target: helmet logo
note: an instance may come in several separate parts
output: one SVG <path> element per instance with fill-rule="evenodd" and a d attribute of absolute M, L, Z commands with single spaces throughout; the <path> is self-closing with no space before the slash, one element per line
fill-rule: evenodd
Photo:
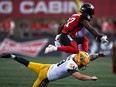
<path fill-rule="evenodd" d="M 95 6 L 91 5 L 91 8 L 94 9 L 94 7 Z"/>
<path fill-rule="evenodd" d="M 86 9 L 82 7 L 81 9 L 84 10 Z"/>
<path fill-rule="evenodd" d="M 90 16 L 88 14 L 87 18 L 90 19 Z"/>

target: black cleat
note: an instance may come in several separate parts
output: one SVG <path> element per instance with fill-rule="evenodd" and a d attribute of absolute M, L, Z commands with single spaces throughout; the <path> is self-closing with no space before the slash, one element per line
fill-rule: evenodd
<path fill-rule="evenodd" d="M 0 53 L 0 58 L 11 58 L 12 56 L 12 54 L 8 53 L 2 53 L 1 55 Z"/>

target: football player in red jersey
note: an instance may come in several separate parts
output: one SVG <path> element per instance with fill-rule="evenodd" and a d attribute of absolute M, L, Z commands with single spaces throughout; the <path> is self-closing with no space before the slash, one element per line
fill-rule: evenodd
<path fill-rule="evenodd" d="M 62 45 L 58 46 L 49 45 L 45 50 L 45 53 L 48 53 L 54 51 L 63 51 L 68 53 L 72 53 L 74 54 L 79 52 L 78 45 L 78 44 L 82 44 L 82 47 L 83 51 L 88 52 L 88 38 L 84 36 L 85 37 L 76 37 L 76 33 L 78 33 L 84 26 L 96 39 L 96 40 L 102 43 L 104 43 L 108 42 L 107 40 L 107 36 L 102 34 L 98 32 L 91 26 L 90 21 L 93 18 L 94 14 L 94 7 L 93 5 L 89 3 L 84 3 L 86 4 L 83 4 L 80 10 L 81 14 L 73 14 L 68 20 L 65 24 L 59 27 L 59 32 L 57 36 L 56 37 L 56 42 L 58 42 L 58 39 Z"/>

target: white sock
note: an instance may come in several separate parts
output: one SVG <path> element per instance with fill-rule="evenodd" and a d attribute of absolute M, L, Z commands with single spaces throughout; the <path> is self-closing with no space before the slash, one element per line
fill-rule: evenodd
<path fill-rule="evenodd" d="M 12 54 L 11 53 L 11 57 L 13 60 L 16 56 Z"/>
<path fill-rule="evenodd" d="M 57 47 L 54 47 L 54 51 L 57 51 Z"/>

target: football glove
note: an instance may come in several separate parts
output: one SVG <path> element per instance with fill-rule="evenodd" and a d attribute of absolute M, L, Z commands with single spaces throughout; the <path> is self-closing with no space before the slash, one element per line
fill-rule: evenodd
<path fill-rule="evenodd" d="M 105 35 L 101 37 L 101 43 L 108 43 L 107 36 Z"/>
<path fill-rule="evenodd" d="M 89 54 L 90 60 L 91 61 L 92 61 L 98 58 L 99 57 L 106 57 L 106 54 L 102 53 L 95 53 L 97 54 L 91 53 L 93 54 Z"/>
<path fill-rule="evenodd" d="M 102 35 L 101 37 L 97 37 L 96 40 L 99 42 L 104 43 L 102 44 L 107 43 L 108 43 L 108 40 L 106 39 L 108 39 L 106 35 Z"/>

